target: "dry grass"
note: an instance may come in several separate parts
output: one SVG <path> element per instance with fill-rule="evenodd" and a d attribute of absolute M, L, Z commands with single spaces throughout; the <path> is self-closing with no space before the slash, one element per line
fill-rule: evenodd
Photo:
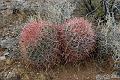
<path fill-rule="evenodd" d="M 16 74 L 20 76 L 21 80 L 96 80 L 96 75 L 99 74 L 103 75 L 108 74 L 110 75 L 112 73 L 112 69 L 111 65 L 112 61 L 110 57 L 107 62 L 103 64 L 105 65 L 104 67 L 100 67 L 96 64 L 95 60 L 89 59 L 85 61 L 81 61 L 80 63 L 75 65 L 76 64 L 72 65 L 74 64 L 61 65 L 53 69 L 47 70 L 38 69 L 37 67 L 37 69 L 31 65 L 29 67 L 29 64 L 24 65 L 20 60 L 12 60 L 6 59 L 8 60 L 2 61 L 0 63 L 0 72 L 3 72 L 5 75 L 5 72 L 10 72 L 14 71 Z"/>

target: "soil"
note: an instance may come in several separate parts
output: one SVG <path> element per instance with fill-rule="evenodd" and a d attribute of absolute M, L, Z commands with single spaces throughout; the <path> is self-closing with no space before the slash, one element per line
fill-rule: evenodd
<path fill-rule="evenodd" d="M 110 76 L 111 75 L 113 70 L 112 65 L 113 63 L 112 59 L 110 59 L 104 63 L 104 67 L 97 66 L 99 65 L 94 61 L 96 60 L 91 60 L 91 59 L 84 61 L 82 61 L 78 64 L 68 64 L 59 66 L 52 69 L 46 70 L 47 71 L 40 69 L 36 69 L 33 67 L 24 65 L 21 61 L 6 59 L 8 60 L 1 61 L 0 64 L 0 73 L 4 73 L 2 74 L 6 75 L 6 72 L 11 72 L 15 71 L 15 74 L 20 76 L 21 79 L 19 80 L 98 80 L 96 79 L 97 75 L 102 75 L 100 76 L 108 75 Z M 106 80 L 108 79 L 103 79 Z M 101 78 L 100 80 L 102 80 Z"/>

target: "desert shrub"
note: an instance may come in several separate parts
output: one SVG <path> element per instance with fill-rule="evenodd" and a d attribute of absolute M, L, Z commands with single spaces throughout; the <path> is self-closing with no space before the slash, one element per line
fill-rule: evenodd
<path fill-rule="evenodd" d="M 98 63 L 100 64 L 98 65 L 103 65 L 101 64 L 106 63 L 106 59 L 107 61 L 110 55 L 111 56 L 112 54 L 113 58 L 115 58 L 117 54 L 118 56 L 120 51 L 119 47 L 120 41 L 119 43 L 120 39 L 119 24 L 117 25 L 113 25 L 116 23 L 112 22 L 113 20 L 112 21 L 108 21 L 107 24 L 103 25 L 103 24 L 98 26 L 97 31 L 96 29 L 97 33 L 96 31 L 97 38 L 97 42 L 96 40 L 97 44 L 97 50 L 96 50 L 98 54 L 96 58 Z"/>
<path fill-rule="evenodd" d="M 69 20 L 63 24 L 63 30 L 64 34 L 63 39 L 64 37 L 64 43 L 62 44 L 66 44 L 62 47 L 65 48 L 62 50 L 64 50 L 63 54 L 65 55 L 65 61 L 68 62 L 74 62 L 85 59 L 85 58 L 90 56 L 90 53 L 94 50 L 95 42 L 95 34 L 92 28 L 91 29 L 92 24 L 88 22 L 88 21 L 83 18 L 74 18 Z"/>

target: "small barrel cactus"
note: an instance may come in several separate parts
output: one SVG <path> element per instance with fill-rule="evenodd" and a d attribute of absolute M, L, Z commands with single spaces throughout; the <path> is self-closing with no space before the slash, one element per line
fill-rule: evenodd
<path fill-rule="evenodd" d="M 74 62 L 85 59 L 85 58 L 90 56 L 90 53 L 94 50 L 95 44 L 95 34 L 91 26 L 92 26 L 92 24 L 88 22 L 88 21 L 83 18 L 75 18 L 71 19 L 67 21 L 63 24 L 63 28 L 64 36 L 63 35 L 64 40 L 65 40 L 63 44 L 64 44 L 63 50 L 64 49 L 63 55 L 65 55 L 65 61 L 68 62 Z"/>
<path fill-rule="evenodd" d="M 55 64 L 59 63 L 59 59 L 57 54 L 60 52 L 58 48 L 59 47 L 59 43 L 57 39 L 58 35 L 57 37 L 57 30 L 55 26 L 53 28 L 53 25 L 48 23 L 44 21 L 32 21 L 26 25 L 23 29 L 20 35 L 20 40 L 19 42 L 20 46 L 21 54 L 23 57 L 24 58 L 25 58 L 31 61 L 36 64 L 41 65 L 43 66 L 44 64 L 44 67 L 52 65 L 57 65 Z"/>

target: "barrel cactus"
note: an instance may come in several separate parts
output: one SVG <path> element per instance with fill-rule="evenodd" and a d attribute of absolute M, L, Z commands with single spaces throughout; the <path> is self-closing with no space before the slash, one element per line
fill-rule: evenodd
<path fill-rule="evenodd" d="M 57 39 L 58 35 L 57 37 L 57 30 L 55 26 L 53 28 L 53 25 L 48 23 L 44 21 L 32 21 L 26 25 L 21 32 L 20 36 L 20 40 L 19 42 L 20 46 L 21 54 L 23 58 L 28 60 L 31 61 L 33 61 L 31 62 L 39 65 L 39 66 L 41 65 L 45 67 L 52 65 L 57 65 L 55 64 L 59 63 L 59 59 L 57 54 L 60 52 L 58 48 L 59 47 L 59 43 Z"/>
<path fill-rule="evenodd" d="M 20 41 L 19 43 L 21 48 L 22 56 L 26 59 L 28 59 L 34 61 L 33 63 L 37 64 L 36 63 L 36 62 L 40 64 L 38 65 L 44 65 L 46 66 L 51 65 L 55 65 L 59 63 L 70 62 L 74 62 L 85 59 L 85 58 L 90 56 L 90 53 L 94 50 L 95 44 L 95 34 L 93 30 L 92 29 L 92 24 L 88 22 L 88 21 L 83 18 L 74 18 L 65 22 L 64 24 L 55 26 L 55 25 L 50 24 L 44 21 L 40 21 L 36 22 L 36 21 L 31 22 L 24 27 L 21 33 L 20 37 Z"/>
<path fill-rule="evenodd" d="M 65 56 L 65 61 L 68 62 L 74 62 L 85 59 L 85 58 L 89 57 L 91 52 L 94 50 L 95 44 L 95 34 L 92 28 L 92 24 L 88 22 L 88 21 L 83 18 L 74 18 L 72 19 L 71 19 L 67 21 L 63 24 L 63 28 L 64 36 L 63 35 L 64 40 L 65 40 L 63 44 L 65 44 L 63 48 L 64 50 L 63 56 L 64 54 Z"/>

